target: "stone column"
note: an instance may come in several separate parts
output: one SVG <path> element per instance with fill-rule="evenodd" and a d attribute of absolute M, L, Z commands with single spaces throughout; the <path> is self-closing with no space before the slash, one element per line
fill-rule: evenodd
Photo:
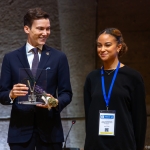
<path fill-rule="evenodd" d="M 96 22 L 96 5 L 95 1 L 91 0 L 68 0 L 62 1 L 58 0 L 59 21 L 60 27 L 61 49 L 67 56 L 69 62 L 71 78 L 71 82 L 73 91 L 73 99 L 70 105 L 65 108 L 62 113 L 62 117 L 64 130 L 65 137 L 70 128 L 72 119 L 76 119 L 76 123 L 73 127 L 68 138 L 67 143 L 67 147 L 78 147 L 83 148 L 85 135 L 84 113 L 83 100 L 83 88 L 86 76 L 89 72 L 95 68 L 95 54 Z"/>

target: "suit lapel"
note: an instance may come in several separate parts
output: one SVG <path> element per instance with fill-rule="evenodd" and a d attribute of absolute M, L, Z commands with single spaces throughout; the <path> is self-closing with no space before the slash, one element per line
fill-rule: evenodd
<path fill-rule="evenodd" d="M 18 54 L 17 55 L 20 61 L 23 66 L 23 67 L 27 73 L 30 77 L 31 78 L 33 78 L 32 72 L 31 72 L 30 68 L 26 54 L 26 45 L 23 46 L 23 47 L 18 50 Z"/>
<path fill-rule="evenodd" d="M 43 70 L 47 69 L 43 67 L 45 67 L 45 65 L 49 59 L 51 55 L 51 53 L 50 48 L 44 45 L 41 53 L 41 56 L 37 71 L 36 76 L 36 80 L 38 79 Z M 32 72 L 31 72 L 30 68 L 26 54 L 26 46 L 24 45 L 23 47 L 18 50 L 18 54 L 17 55 L 19 59 L 23 66 L 23 67 L 31 79 L 32 78 L 33 78 Z"/>

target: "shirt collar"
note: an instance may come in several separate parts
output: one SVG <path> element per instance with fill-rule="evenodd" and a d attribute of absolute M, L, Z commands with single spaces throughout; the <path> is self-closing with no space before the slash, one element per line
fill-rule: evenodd
<path fill-rule="evenodd" d="M 31 49 L 36 48 L 34 47 L 30 44 L 27 42 L 26 45 L 26 53 L 30 53 L 31 51 Z M 39 46 L 36 47 L 38 48 L 41 52 L 43 47 L 42 45 L 41 45 Z"/>

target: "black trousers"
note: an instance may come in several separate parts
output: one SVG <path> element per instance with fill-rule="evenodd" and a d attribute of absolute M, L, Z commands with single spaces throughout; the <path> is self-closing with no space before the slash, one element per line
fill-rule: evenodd
<path fill-rule="evenodd" d="M 46 143 L 42 141 L 38 133 L 36 132 L 34 132 L 31 138 L 28 142 L 24 143 L 9 143 L 10 149 L 11 150 L 62 150 L 62 143 Z"/>

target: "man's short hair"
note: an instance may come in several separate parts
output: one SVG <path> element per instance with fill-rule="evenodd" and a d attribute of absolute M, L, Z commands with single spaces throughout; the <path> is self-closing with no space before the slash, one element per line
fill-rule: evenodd
<path fill-rule="evenodd" d="M 24 27 L 26 25 L 30 27 L 31 27 L 34 20 L 43 19 L 41 18 L 48 19 L 49 19 L 49 14 L 41 9 L 42 8 L 32 8 L 30 9 L 29 9 L 24 17 Z"/>

